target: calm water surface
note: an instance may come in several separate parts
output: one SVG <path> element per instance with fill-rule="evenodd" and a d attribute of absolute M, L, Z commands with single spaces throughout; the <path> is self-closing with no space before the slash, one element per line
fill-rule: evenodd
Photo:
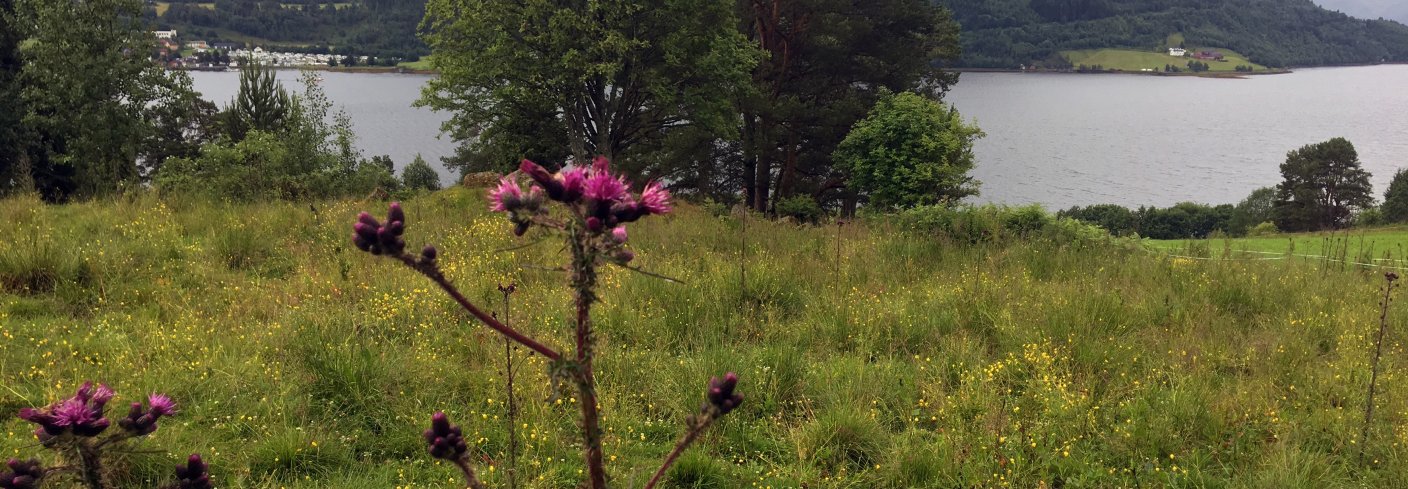
<path fill-rule="evenodd" d="M 1304 145 L 1343 135 L 1355 144 L 1380 196 L 1396 168 L 1408 166 L 1408 65 L 1300 70 L 1296 73 L 1236 80 L 1148 76 L 986 73 L 966 73 L 948 98 L 966 117 L 975 118 L 988 135 L 975 148 L 979 161 L 974 175 L 983 182 L 980 201 L 1015 204 L 1038 203 L 1053 209 L 1097 203 L 1167 206 L 1182 201 L 1234 203 L 1258 187 L 1275 184 L 1286 153 Z M 400 167 L 419 153 L 433 163 L 453 152 L 453 143 L 437 136 L 446 115 L 410 106 L 429 77 L 422 75 L 323 73 L 325 90 L 351 117 L 366 155 L 388 154 Z M 238 73 L 193 73 L 196 89 L 222 106 L 234 96 L 238 86 Z M 297 71 L 278 72 L 287 87 L 296 87 Z"/>

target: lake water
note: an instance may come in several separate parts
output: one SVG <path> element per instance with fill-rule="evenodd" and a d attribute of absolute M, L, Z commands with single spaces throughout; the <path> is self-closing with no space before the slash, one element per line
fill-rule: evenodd
<path fill-rule="evenodd" d="M 977 144 L 975 176 L 983 182 L 979 201 L 1015 204 L 1038 203 L 1053 209 L 1098 203 L 1166 206 L 1182 201 L 1235 203 L 1256 188 L 1280 182 L 1279 165 L 1289 150 L 1342 135 L 1354 142 L 1380 196 L 1396 168 L 1408 166 L 1408 65 L 1307 69 L 1292 74 L 1232 79 L 1114 75 L 967 73 L 947 98 L 967 117 L 974 118 L 988 135 Z M 323 73 L 325 90 L 351 117 L 366 155 L 388 154 L 400 166 L 419 153 L 432 163 L 453 152 L 454 143 L 437 137 L 446 115 L 410 106 L 429 77 L 424 75 Z M 193 73 L 196 89 L 223 106 L 235 95 L 238 73 Z M 287 86 L 296 87 L 297 71 L 281 71 L 278 76 Z"/>

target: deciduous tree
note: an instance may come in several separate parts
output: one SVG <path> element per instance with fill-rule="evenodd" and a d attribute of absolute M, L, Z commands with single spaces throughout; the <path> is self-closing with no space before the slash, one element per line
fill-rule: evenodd
<path fill-rule="evenodd" d="M 738 0 L 743 32 L 767 55 L 753 72 L 754 91 L 740 104 L 742 141 L 739 182 L 754 210 L 768 211 L 775 199 L 805 193 L 821 201 L 828 192 L 844 189 L 845 179 L 833 168 L 831 155 L 853 125 L 872 108 L 882 88 L 895 92 L 913 91 L 938 100 L 957 79 L 957 74 L 940 69 L 944 64 L 959 57 L 958 27 L 947 10 L 926 0 L 876 0 L 856 3 L 848 0 Z"/>
<path fill-rule="evenodd" d="M 142 3 L 138 0 L 87 0 L 80 2 L 55 2 L 51 0 L 15 0 L 16 14 L 21 24 L 34 27 L 21 46 L 23 65 L 20 73 L 21 95 L 25 108 L 22 125 L 33 134 L 32 175 L 43 196 L 54 201 L 74 195 L 96 195 L 140 183 L 142 176 L 137 164 L 143 142 L 153 134 L 158 106 L 191 91 L 189 78 L 184 73 L 170 72 L 146 59 L 154 40 L 140 19 Z"/>
<path fill-rule="evenodd" d="M 421 104 L 454 113 L 445 127 L 472 155 L 509 165 L 531 152 L 568 153 L 581 163 L 603 154 L 638 176 L 645 166 L 631 161 L 630 149 L 687 127 L 698 127 L 725 138 L 733 129 L 735 95 L 747 86 L 747 74 L 757 57 L 737 30 L 732 6 L 725 0 L 682 0 L 666 2 L 551 0 L 524 3 L 489 0 L 430 0 L 422 26 L 423 37 L 434 53 L 432 64 L 441 74 L 427 85 Z M 531 142 L 544 135 L 557 147 L 542 148 Z"/>
<path fill-rule="evenodd" d="M 838 168 L 849 178 L 848 187 L 868 199 L 871 205 L 884 209 L 957 202 L 966 197 L 976 195 L 978 183 L 969 174 L 974 165 L 973 142 L 984 135 L 976 126 L 965 123 L 956 109 L 914 93 L 906 93 L 884 96 L 866 118 L 858 122 L 836 151 L 835 157 Z"/>

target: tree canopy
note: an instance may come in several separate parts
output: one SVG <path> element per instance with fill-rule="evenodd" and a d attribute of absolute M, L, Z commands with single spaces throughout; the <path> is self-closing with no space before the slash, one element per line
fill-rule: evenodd
<path fill-rule="evenodd" d="M 1369 172 L 1362 168 L 1353 144 L 1344 138 L 1335 138 L 1324 142 L 1305 146 L 1289 153 L 1286 160 L 1281 166 L 1283 181 L 1277 188 L 1273 212 L 1277 228 L 1284 231 L 1309 231 L 1341 228 L 1348 224 L 1355 211 L 1371 206 L 1374 202 Z"/>
<path fill-rule="evenodd" d="M 906 92 L 882 97 L 865 119 L 859 121 L 837 148 L 835 156 L 838 167 L 849 177 L 848 188 L 867 198 L 870 204 L 883 209 L 902 208 L 946 203 L 951 204 L 978 193 L 978 183 L 969 174 L 975 163 L 972 147 L 974 141 L 984 136 L 980 129 L 965 122 L 955 108 L 913 93 Z"/>
<path fill-rule="evenodd" d="M 440 76 L 427 85 L 421 103 L 454 113 L 445 128 L 458 140 L 497 165 L 510 165 L 531 152 L 572 155 L 579 163 L 599 154 L 614 160 L 619 167 L 632 168 L 630 148 L 662 139 L 669 133 L 694 128 L 726 138 L 732 130 L 732 103 L 747 86 L 747 74 L 757 57 L 734 27 L 737 23 L 728 3 L 715 0 L 687 0 L 646 4 L 624 0 L 581 2 L 562 0 L 523 3 L 488 0 L 430 0 L 422 26 Z"/>
<path fill-rule="evenodd" d="M 148 53 L 153 38 L 140 19 L 141 0 L 91 0 L 80 2 L 57 2 L 42 0 L 15 0 L 15 25 L 32 27 L 20 49 L 22 64 L 18 79 L 26 141 L 16 145 L 24 148 L 32 179 L 44 198 L 54 200 L 105 193 L 140 183 L 147 171 L 138 165 L 145 144 L 155 133 L 159 114 L 177 112 L 163 107 L 190 103 L 190 79 L 183 72 L 170 72 L 137 53 Z"/>

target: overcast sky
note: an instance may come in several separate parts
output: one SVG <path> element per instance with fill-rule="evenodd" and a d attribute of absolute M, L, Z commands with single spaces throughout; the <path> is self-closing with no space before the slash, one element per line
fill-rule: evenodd
<path fill-rule="evenodd" d="M 1372 19 L 1381 17 L 1395 20 L 1408 24 L 1408 1 L 1402 0 L 1314 0 L 1319 4 L 1328 9 L 1341 11 L 1352 16 Z"/>

